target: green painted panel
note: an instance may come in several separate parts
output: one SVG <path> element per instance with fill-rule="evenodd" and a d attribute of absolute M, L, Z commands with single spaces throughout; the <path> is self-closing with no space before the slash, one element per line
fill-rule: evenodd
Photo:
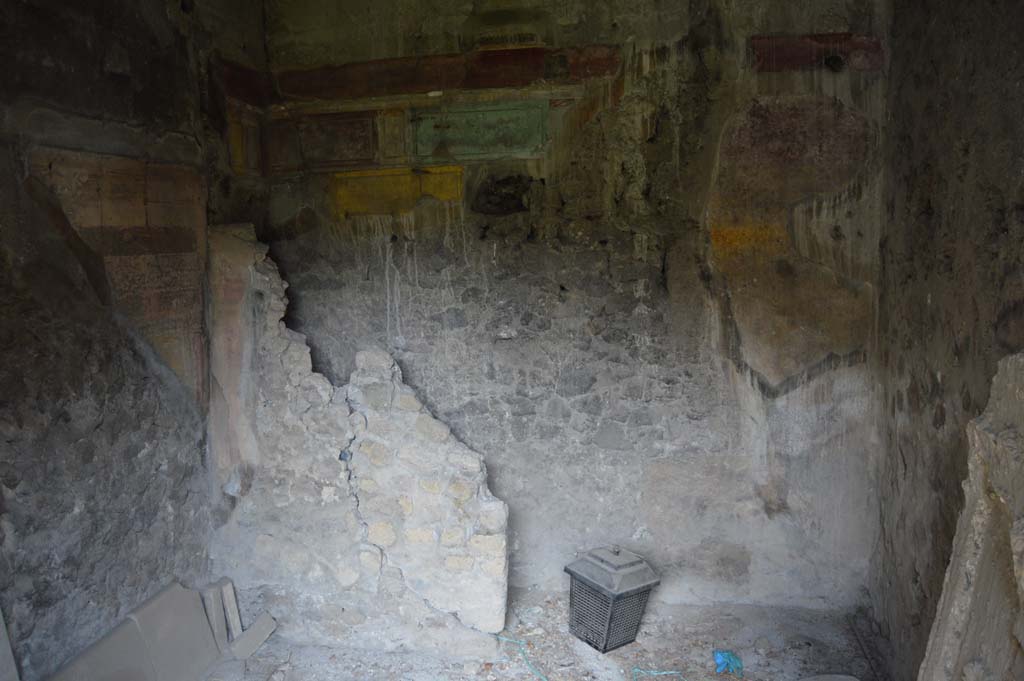
<path fill-rule="evenodd" d="M 478 160 L 502 158 L 530 158 L 542 155 L 546 139 L 548 104 L 546 100 L 519 102 L 503 102 L 443 109 L 419 110 L 414 114 L 414 152 L 417 157 L 438 162 L 457 160 Z"/>

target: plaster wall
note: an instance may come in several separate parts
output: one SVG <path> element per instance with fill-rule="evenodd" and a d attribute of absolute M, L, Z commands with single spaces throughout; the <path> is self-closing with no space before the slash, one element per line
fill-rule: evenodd
<path fill-rule="evenodd" d="M 875 540 L 873 459 L 878 439 L 873 423 L 876 380 L 866 365 L 874 298 L 871 238 L 878 233 L 878 194 L 848 188 L 875 176 L 881 79 L 875 74 L 754 74 L 746 55 L 747 37 L 765 27 L 871 30 L 874 6 L 830 11 L 816 5 L 805 14 L 693 3 L 683 15 L 661 17 L 682 39 L 659 47 L 624 46 L 623 94 L 608 91 L 573 105 L 592 114 L 551 115 L 549 143 L 539 158 L 465 163 L 461 193 L 438 200 L 429 196 L 392 210 L 347 211 L 329 175 L 315 173 L 271 181 L 268 223 L 261 234 L 292 288 L 287 322 L 308 336 L 315 368 L 339 385 L 351 371 L 356 351 L 370 343 L 387 347 L 427 406 L 462 440 L 485 456 L 495 493 L 510 504 L 512 585 L 563 589 L 562 567 L 577 551 L 615 542 L 648 556 L 663 574 L 657 598 L 674 602 L 742 601 L 846 608 L 865 603 L 866 564 Z M 808 117 L 768 113 L 769 135 L 739 140 L 737 150 L 780 164 L 795 162 L 771 146 L 771 135 L 804 139 L 814 158 L 796 157 L 801 175 L 763 178 L 757 188 L 781 203 L 755 206 L 750 219 L 772 238 L 752 241 L 755 257 L 730 270 L 715 249 L 712 197 L 726 197 L 721 140 L 756 100 L 811 102 Z M 827 250 L 827 210 L 812 210 L 790 231 L 789 208 L 810 199 L 827 203 L 863 234 L 854 250 Z M 832 142 L 844 119 L 827 107 L 836 106 L 861 127 L 854 156 Z M 322 50 L 347 42 L 295 34 L 311 51 L 299 60 L 330 60 Z M 780 307 L 766 320 L 749 316 L 767 290 Z M 405 55 L 411 48 L 384 43 L 361 58 Z M 772 367 L 749 361 L 754 356 L 771 358 Z M 509 90 L 506 99 L 538 95 Z M 442 41 L 428 52 L 454 49 Z M 762 271 L 771 287 L 756 284 Z"/>

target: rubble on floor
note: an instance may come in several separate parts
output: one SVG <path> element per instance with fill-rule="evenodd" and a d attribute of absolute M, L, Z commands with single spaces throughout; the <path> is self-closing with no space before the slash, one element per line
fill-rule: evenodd
<path fill-rule="evenodd" d="M 747 606 L 672 606 L 652 602 L 636 643 L 602 655 L 568 633 L 568 598 L 538 591 L 513 591 L 509 624 L 503 636 L 524 642 L 529 663 L 549 681 L 631 681 L 634 669 L 680 671 L 687 681 L 709 681 L 728 677 L 716 676 L 712 649 L 727 645 L 744 660 L 744 678 L 750 681 L 799 681 L 817 675 L 849 675 L 861 681 L 885 681 L 874 636 L 862 616 L 809 610 Z M 219 669 L 210 681 L 334 681 L 347 678 L 368 681 L 536 681 L 539 677 L 529 669 L 516 644 L 502 641 L 502 658 L 494 663 L 463 662 L 451 658 L 443 659 L 408 653 L 385 653 L 321 647 L 293 647 L 273 638 L 248 661 Z"/>

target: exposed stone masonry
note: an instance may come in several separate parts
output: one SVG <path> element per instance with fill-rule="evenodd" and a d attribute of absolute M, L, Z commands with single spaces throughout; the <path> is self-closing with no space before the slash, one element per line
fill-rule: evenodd
<path fill-rule="evenodd" d="M 285 286 L 249 227 L 227 226 L 211 233 L 212 278 L 223 280 L 239 274 L 249 292 L 219 301 L 214 287 L 214 316 L 233 306 L 252 306 L 251 314 L 236 315 L 241 329 L 251 329 L 252 362 L 242 368 L 235 386 L 222 386 L 226 395 L 239 388 L 241 410 L 251 410 L 254 450 L 241 452 L 230 464 L 224 488 L 233 506 L 211 549 L 216 572 L 233 575 L 246 610 L 267 609 L 280 621 L 282 636 L 306 644 L 423 650 L 476 657 L 493 655 L 496 642 L 483 631 L 499 631 L 504 625 L 506 578 L 505 505 L 489 494 L 481 458 L 452 437 L 448 427 L 432 417 L 402 380 L 395 362 L 383 351 L 360 352 L 350 385 L 336 388 L 312 369 L 304 337 L 284 326 Z M 213 453 L 216 458 L 233 450 L 229 446 Z M 234 257 L 218 256 L 233 249 Z"/>

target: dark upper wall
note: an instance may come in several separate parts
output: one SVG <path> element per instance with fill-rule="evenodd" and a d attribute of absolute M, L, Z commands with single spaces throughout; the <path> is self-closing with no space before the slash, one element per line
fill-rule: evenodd
<path fill-rule="evenodd" d="M 675 6 L 655 9 L 657 3 L 633 0 L 593 3 L 577 0 L 562 3 L 486 0 L 471 3 L 436 0 L 425 2 L 410 0 L 360 0 L 342 3 L 335 0 L 268 0 L 267 12 L 269 58 L 273 69 L 296 68 L 407 56 L 463 52 L 503 36 L 515 42 L 565 46 L 601 43 L 620 43 L 630 36 L 666 41 L 685 33 L 690 17 L 689 3 L 681 2 Z"/>
<path fill-rule="evenodd" d="M 209 35 L 209 43 L 224 58 L 254 69 L 263 69 L 267 67 L 266 36 L 264 28 L 264 2 L 249 0 L 182 0 L 181 8 L 187 8 Z"/>
<path fill-rule="evenodd" d="M 475 0 L 471 2 L 440 0 L 266 0 L 268 61 L 273 70 L 302 68 L 388 58 L 463 52 L 484 45 L 534 41 L 553 46 L 669 42 L 691 33 L 713 2 L 694 0 L 667 3 L 654 0 L 561 0 Z M 855 31 L 869 33 L 879 28 L 878 1 L 847 3 L 831 1 L 776 3 L 743 0 L 729 4 L 731 13 L 741 23 L 771 33 Z"/>
<path fill-rule="evenodd" d="M 198 160 L 198 89 L 186 32 L 186 18 L 176 4 L 160 0 L 81 3 L 58 0 L 18 0 L 0 5 L 0 56 L 6 65 L 0 74 L 0 96 L 4 132 L 69 147 L 171 160 Z"/>
<path fill-rule="evenodd" d="M 1022 154 L 1024 54 L 1019 38 L 1024 28 L 1024 6 L 1011 0 L 979 4 L 940 1 L 896 3 L 892 32 L 893 54 L 889 103 L 887 220 L 882 244 L 881 371 L 885 379 L 886 449 L 881 474 L 883 540 L 874 564 L 873 591 L 877 611 L 884 620 L 896 650 L 895 679 L 915 678 L 941 591 L 967 470 L 966 423 L 984 409 L 998 358 L 1024 347 L 1024 161 Z"/>

